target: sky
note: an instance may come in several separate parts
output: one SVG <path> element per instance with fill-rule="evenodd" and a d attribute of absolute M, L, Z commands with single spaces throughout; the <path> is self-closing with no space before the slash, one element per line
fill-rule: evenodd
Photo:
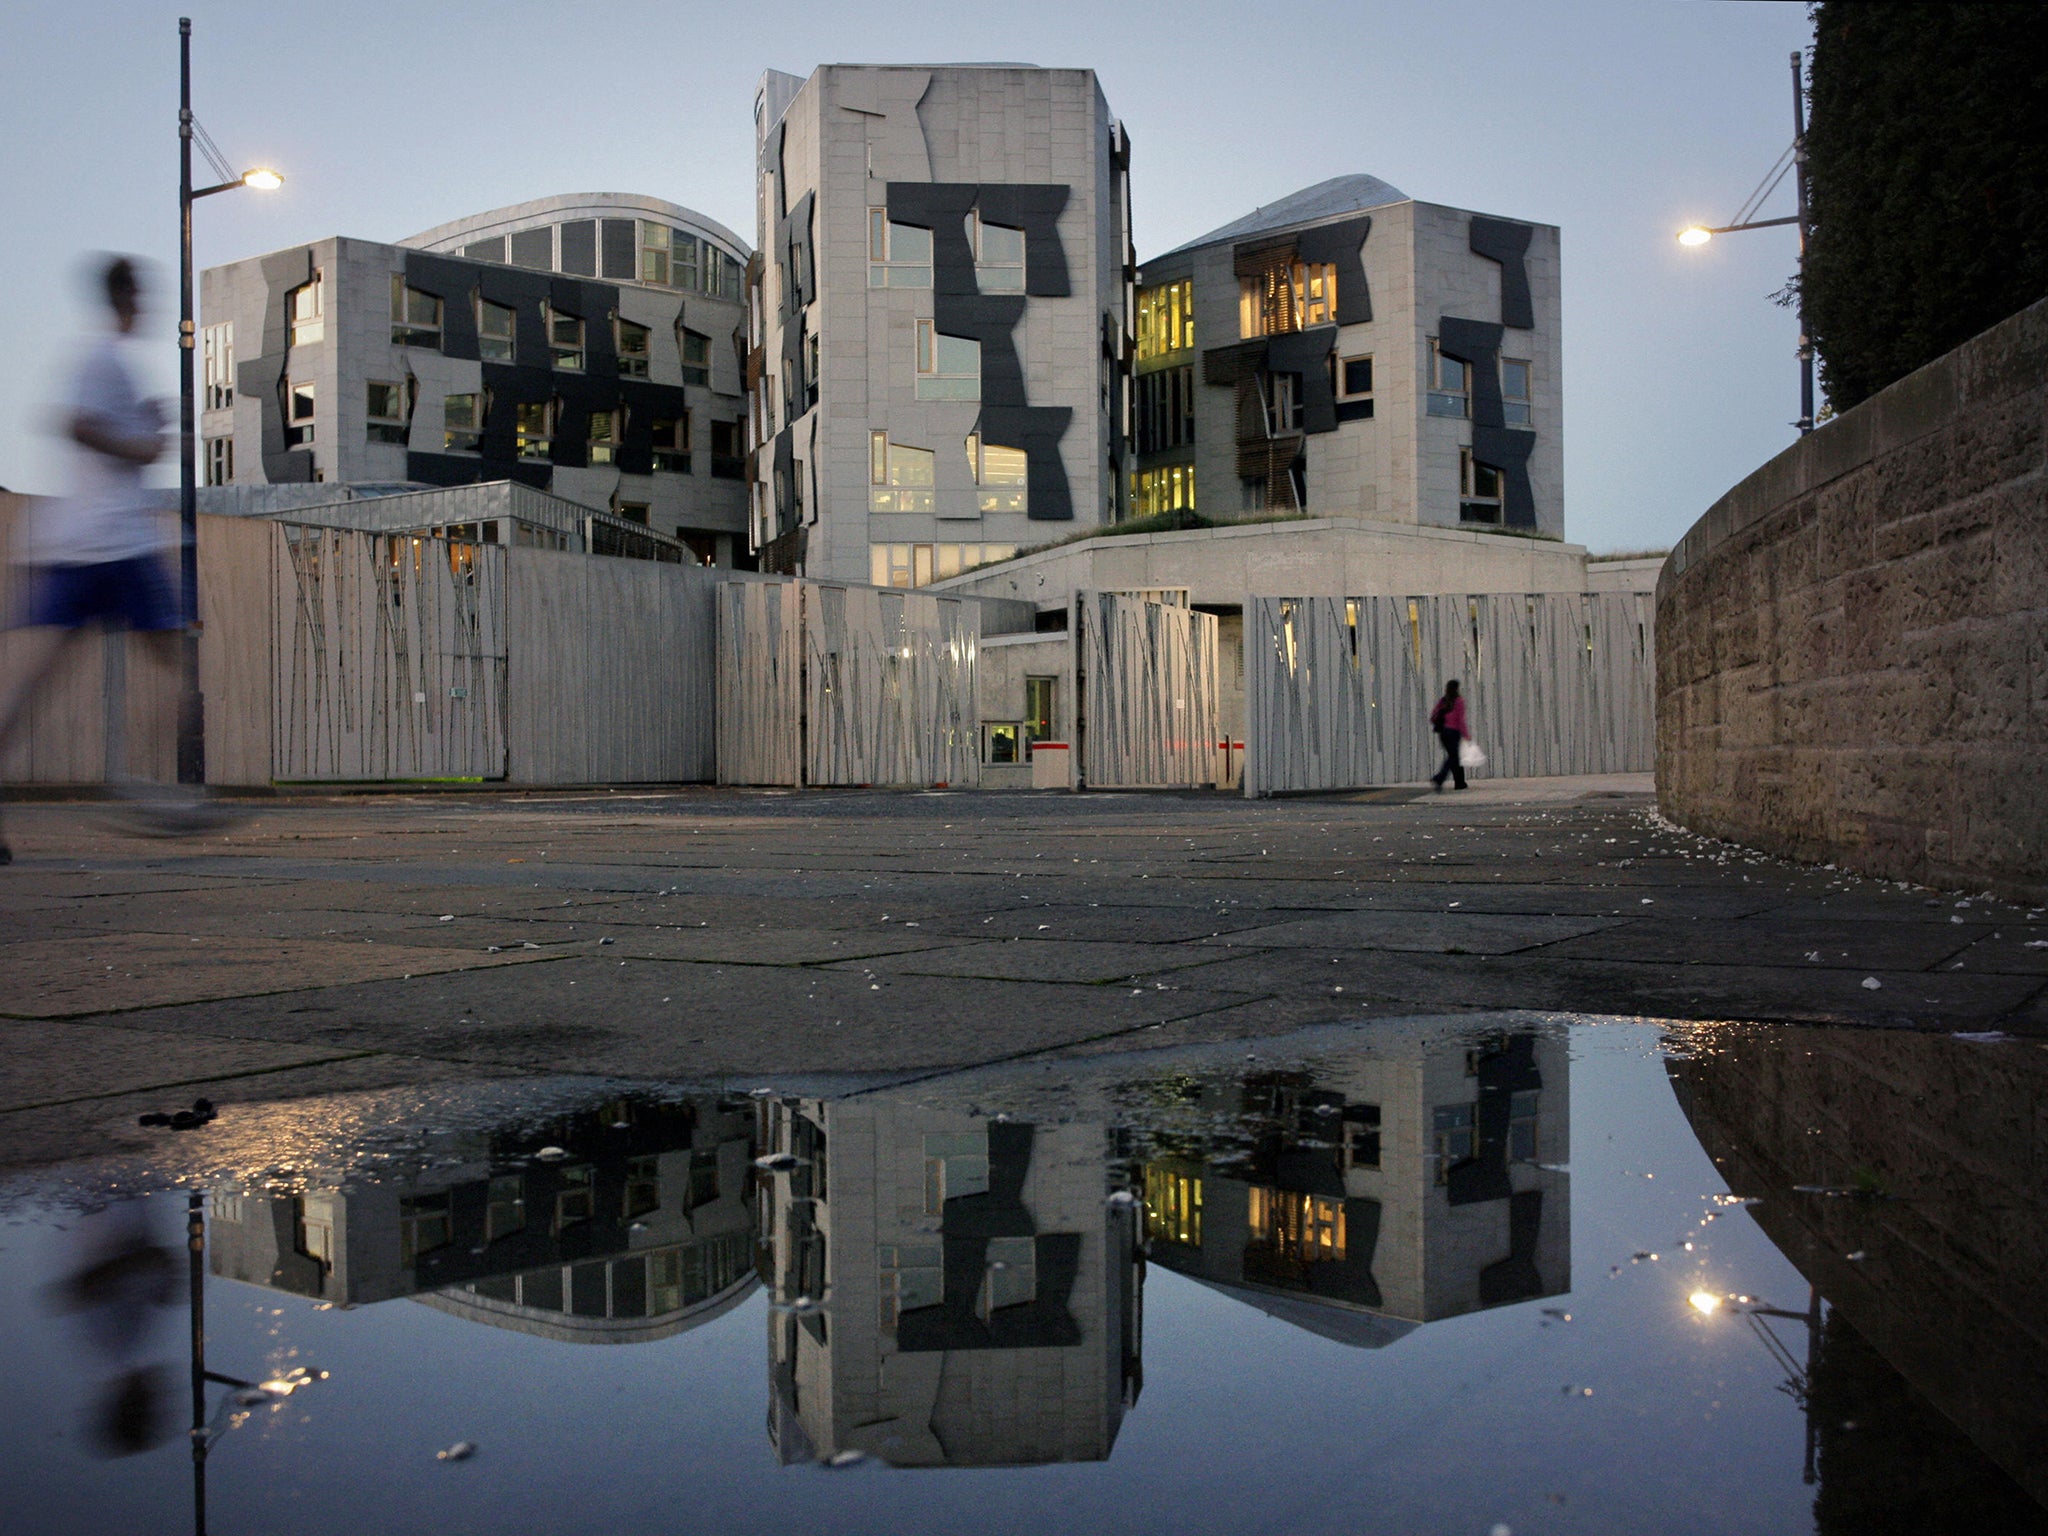
<path fill-rule="evenodd" d="M 48 410 L 89 317 L 82 274 L 94 251 L 134 252 L 155 264 L 155 390 L 176 393 L 177 16 L 193 16 L 195 111 L 232 162 L 283 169 L 280 192 L 234 191 L 196 205 L 195 255 L 199 268 L 332 235 L 392 241 L 466 214 L 554 193 L 616 191 L 656 195 L 691 207 L 752 238 L 752 94 L 764 67 L 802 75 L 821 63 L 1004 60 L 1093 69 L 1133 142 L 1133 214 L 1140 261 L 1298 189 L 1338 174 L 1368 172 L 1421 199 L 1562 228 L 1566 536 L 1598 552 L 1670 546 L 1728 487 L 1791 442 L 1797 409 L 1796 322 L 1770 300 L 1796 266 L 1794 230 L 1744 233 L 1686 251 L 1672 237 L 1687 222 L 1726 223 L 1792 137 L 1789 55 L 1812 37 L 1804 5 L 1743 0 L 1434 0 L 1303 0 L 1278 10 L 1205 0 L 1010 0 L 749 6 L 615 0 L 600 6 L 509 0 L 357 0 L 346 6 L 104 0 L 87 13 L 58 6 L 11 7 L 0 68 L 0 487 L 60 491 L 65 471 Z M 1791 213 L 1789 181 L 1760 216 Z"/>

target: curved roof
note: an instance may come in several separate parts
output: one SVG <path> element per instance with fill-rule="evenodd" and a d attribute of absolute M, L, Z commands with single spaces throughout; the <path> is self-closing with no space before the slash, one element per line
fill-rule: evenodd
<path fill-rule="evenodd" d="M 577 219 L 627 215 L 653 219 L 679 227 L 720 248 L 744 265 L 751 248 L 732 231 L 701 213 L 665 200 L 636 194 L 610 193 L 582 193 L 546 197 L 490 210 L 439 225 L 395 243 L 405 247 L 455 255 L 467 243 L 525 229 Z"/>
<path fill-rule="evenodd" d="M 1167 255 L 1223 241 L 1238 239 L 1409 200 L 1405 193 L 1378 178 L 1362 173 L 1335 177 L 1300 190 L 1172 249 Z"/>
<path fill-rule="evenodd" d="M 648 1318 L 588 1318 L 566 1312 L 493 1300 L 458 1285 L 409 1297 L 413 1302 L 471 1321 L 569 1343 L 602 1345 L 650 1342 L 687 1332 L 731 1311 L 748 1298 L 760 1282 L 756 1271 L 748 1270 L 721 1292 L 688 1307 Z"/>

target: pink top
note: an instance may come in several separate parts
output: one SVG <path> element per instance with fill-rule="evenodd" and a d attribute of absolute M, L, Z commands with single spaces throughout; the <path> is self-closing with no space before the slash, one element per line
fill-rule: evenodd
<path fill-rule="evenodd" d="M 1462 695 L 1455 698 L 1441 699 L 1432 713 L 1432 723 L 1438 728 L 1455 732 L 1461 737 L 1469 736 L 1466 724 L 1465 701 Z"/>

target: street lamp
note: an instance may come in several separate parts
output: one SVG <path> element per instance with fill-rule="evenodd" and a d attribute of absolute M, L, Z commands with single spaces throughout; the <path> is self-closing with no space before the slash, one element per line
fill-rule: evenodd
<path fill-rule="evenodd" d="M 186 623 L 181 645 L 181 686 L 178 716 L 177 775 L 179 784 L 200 785 L 205 779 L 203 698 L 200 690 L 196 535 L 196 455 L 193 353 L 195 346 L 192 235 L 192 203 L 200 198 L 243 187 L 274 191 L 284 180 L 276 170 L 260 166 L 233 176 L 197 123 L 191 107 L 190 18 L 180 18 L 181 99 L 179 112 L 181 255 L 180 318 L 181 384 L 180 604 Z M 208 159 L 224 180 L 195 190 L 192 175 L 192 151 L 196 130 Z"/>
<path fill-rule="evenodd" d="M 1795 424 L 1802 434 L 1812 431 L 1815 417 L 1813 350 L 1806 322 L 1805 257 L 1810 224 L 1806 184 L 1805 107 L 1801 51 L 1791 54 L 1795 135 L 1791 145 L 1777 160 L 1731 222 L 1718 228 L 1694 224 L 1679 231 L 1676 237 L 1681 245 L 1692 248 L 1706 245 L 1715 235 L 1790 225 L 1799 227 L 1798 354 L 1801 366 L 1801 416 Z M 1760 220 L 1749 217 L 1790 172 L 1794 177 L 1798 212 L 1790 216 Z"/>

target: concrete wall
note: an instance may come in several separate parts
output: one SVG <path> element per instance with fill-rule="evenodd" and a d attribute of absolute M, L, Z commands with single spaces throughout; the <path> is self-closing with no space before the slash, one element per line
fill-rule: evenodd
<path fill-rule="evenodd" d="M 1872 874 L 2048 901 L 2048 385 L 2048 301 L 2040 302 L 1890 387 L 1777 456 L 1712 507 L 1671 554 L 1658 587 L 1658 787 L 1666 814 L 1695 830 Z"/>

